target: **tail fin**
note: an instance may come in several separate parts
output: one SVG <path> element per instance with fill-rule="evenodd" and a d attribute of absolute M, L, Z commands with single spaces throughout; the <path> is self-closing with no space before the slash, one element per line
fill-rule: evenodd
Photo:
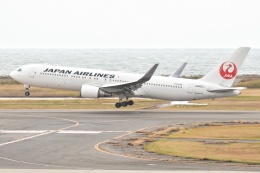
<path fill-rule="evenodd" d="M 215 68 L 206 75 L 200 79 L 199 80 L 215 84 L 219 84 L 219 85 L 227 87 L 231 87 L 235 79 L 237 74 L 243 63 L 250 49 L 249 47 L 240 47 L 228 58 L 222 62 Z"/>

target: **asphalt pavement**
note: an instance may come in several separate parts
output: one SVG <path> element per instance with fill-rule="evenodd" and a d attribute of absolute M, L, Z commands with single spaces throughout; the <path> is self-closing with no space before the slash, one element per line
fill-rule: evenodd
<path fill-rule="evenodd" d="M 95 148 L 96 144 L 145 128 L 174 124 L 185 123 L 208 122 L 217 121 L 221 122 L 242 120 L 245 121 L 260 121 L 260 112 L 222 111 L 189 111 L 185 112 L 181 111 L 172 112 L 154 111 L 99 111 L 69 110 L 60 110 L 56 111 L 50 110 L 15 110 L 17 111 L 9 110 L 7 111 L 0 111 L 0 172 L 12 172 L 24 170 L 41 170 L 39 172 L 43 172 L 46 170 L 63 170 L 77 171 L 94 172 L 98 171 L 105 172 L 113 171 L 138 172 L 149 172 L 153 171 L 157 172 L 168 171 L 233 171 L 260 171 L 260 166 L 231 165 L 200 163 L 186 163 L 176 162 L 176 163 L 152 160 L 144 160 L 118 156 L 99 151 Z"/>

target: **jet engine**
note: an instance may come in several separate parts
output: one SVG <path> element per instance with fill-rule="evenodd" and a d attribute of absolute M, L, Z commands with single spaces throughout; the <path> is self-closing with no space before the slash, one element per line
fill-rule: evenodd
<path fill-rule="evenodd" d="M 85 84 L 83 85 L 82 85 L 80 93 L 80 96 L 83 98 L 92 98 L 107 97 L 111 97 L 112 95 L 111 93 L 101 90 L 99 89 L 101 88 L 94 86 Z"/>

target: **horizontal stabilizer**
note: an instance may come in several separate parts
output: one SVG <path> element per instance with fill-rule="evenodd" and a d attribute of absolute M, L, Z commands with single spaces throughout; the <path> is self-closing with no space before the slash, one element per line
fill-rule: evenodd
<path fill-rule="evenodd" d="M 218 89 L 208 90 L 208 92 L 219 93 L 227 92 L 230 91 L 239 90 L 248 89 L 245 87 L 233 87 L 235 88 L 230 88 Z"/>

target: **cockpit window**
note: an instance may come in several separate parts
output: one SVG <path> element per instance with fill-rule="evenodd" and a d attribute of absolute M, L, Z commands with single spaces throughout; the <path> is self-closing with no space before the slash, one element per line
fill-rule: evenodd
<path fill-rule="evenodd" d="M 20 68 L 16 70 L 19 72 L 21 72 L 23 70 Z"/>

